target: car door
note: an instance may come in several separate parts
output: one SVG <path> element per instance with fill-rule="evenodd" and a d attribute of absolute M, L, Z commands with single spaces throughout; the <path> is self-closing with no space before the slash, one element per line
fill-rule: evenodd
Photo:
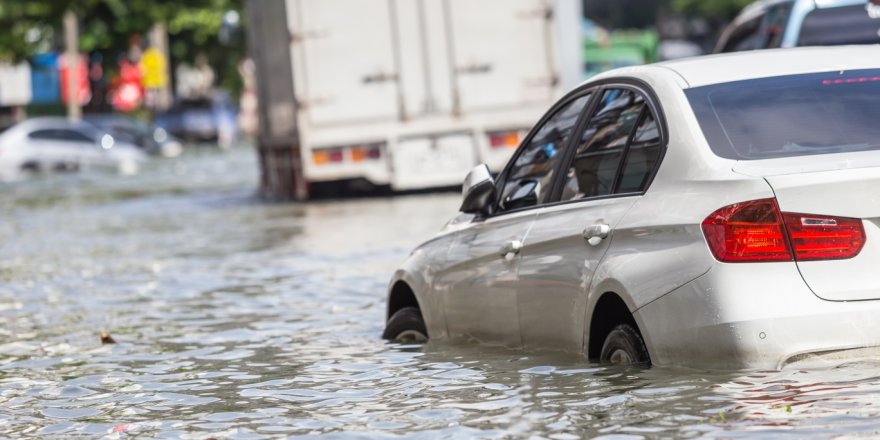
<path fill-rule="evenodd" d="M 466 335 L 482 341 L 510 346 L 520 346 L 516 289 L 519 258 L 518 253 L 526 241 L 538 208 L 552 196 L 554 172 L 564 157 L 575 127 L 589 100 L 589 94 L 583 93 L 567 98 L 554 107 L 525 141 L 499 179 L 499 192 L 495 214 L 485 219 L 477 220 L 470 226 L 456 233 L 448 251 L 450 266 L 436 276 L 435 289 L 443 296 L 448 330 L 451 336 Z"/>
<path fill-rule="evenodd" d="M 62 162 L 68 165 L 84 166 L 95 165 L 106 165 L 108 160 L 100 145 L 92 138 L 77 129 L 65 128 L 57 128 L 52 131 L 53 150 L 58 151 L 58 155 L 66 159 Z"/>
<path fill-rule="evenodd" d="M 76 143 L 66 138 L 64 129 L 52 128 L 48 127 L 36 130 L 28 134 L 30 145 L 30 153 L 33 158 L 33 162 L 38 165 L 41 169 L 53 169 L 74 166 L 79 163 L 79 152 Z"/>
<path fill-rule="evenodd" d="M 579 142 L 567 160 L 557 188 L 558 201 L 539 210 L 521 253 L 517 290 L 520 330 L 523 345 L 528 348 L 554 348 L 579 351 L 582 347 L 589 288 L 594 275 L 612 240 L 614 228 L 645 189 L 659 161 L 660 141 L 657 123 L 642 91 L 633 86 L 615 86 L 603 89 L 595 111 L 581 132 Z"/>

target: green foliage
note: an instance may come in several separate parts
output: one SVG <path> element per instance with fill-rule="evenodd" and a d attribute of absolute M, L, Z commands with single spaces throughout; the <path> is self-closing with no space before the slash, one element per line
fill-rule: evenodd
<path fill-rule="evenodd" d="M 127 50 L 133 35 L 139 35 L 145 40 L 148 31 L 155 22 L 166 22 L 168 30 L 172 64 L 183 62 L 192 63 L 197 53 L 204 53 L 218 74 L 218 81 L 236 88 L 238 81 L 234 63 L 244 55 L 244 40 L 240 37 L 226 46 L 220 44 L 218 37 L 223 17 L 227 11 L 234 10 L 243 16 L 243 0 L 0 0 L 0 45 L 0 59 L 13 60 L 25 59 L 40 51 L 63 49 L 62 16 L 67 9 L 73 10 L 79 19 L 80 49 L 85 52 L 103 52 L 107 61 L 115 61 L 117 54 Z"/>
<path fill-rule="evenodd" d="M 741 10 L 746 6 L 755 0 L 672 0 L 672 5 L 674 9 L 689 15 L 696 16 L 701 16 L 710 19 L 728 20 L 732 18 Z"/>

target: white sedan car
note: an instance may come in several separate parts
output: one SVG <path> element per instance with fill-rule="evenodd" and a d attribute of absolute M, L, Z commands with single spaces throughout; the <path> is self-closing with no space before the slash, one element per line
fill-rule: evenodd
<path fill-rule="evenodd" d="M 135 146 L 116 139 L 111 135 L 85 122 L 78 122 L 58 117 L 39 117 L 26 120 L 4 131 L 0 136 L 0 179 L 15 179 L 24 172 L 35 171 L 52 171 L 73 170 L 90 167 L 110 168 L 122 172 L 129 172 L 137 168 L 138 164 L 146 160 L 146 155 Z"/>
<path fill-rule="evenodd" d="M 796 361 L 871 355 L 880 341 L 880 205 L 880 47 L 857 46 L 762 51 L 696 58 L 610 71 L 584 83 L 554 105 L 529 134 L 496 180 L 482 166 L 474 169 L 465 181 L 462 213 L 432 239 L 417 248 L 390 280 L 385 338 L 402 341 L 462 337 L 514 347 L 575 351 L 602 362 L 732 368 L 780 368 Z"/>

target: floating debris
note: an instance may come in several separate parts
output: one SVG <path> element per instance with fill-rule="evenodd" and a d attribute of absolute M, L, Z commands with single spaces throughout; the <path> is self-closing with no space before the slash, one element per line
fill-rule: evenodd
<path fill-rule="evenodd" d="M 115 344 L 116 342 L 114 338 L 108 333 L 103 331 L 100 335 L 100 339 L 103 345 L 104 344 Z"/>

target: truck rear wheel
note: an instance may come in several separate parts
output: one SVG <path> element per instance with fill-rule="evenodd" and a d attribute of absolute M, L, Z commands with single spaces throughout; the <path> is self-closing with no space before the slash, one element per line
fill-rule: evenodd
<path fill-rule="evenodd" d="M 382 337 L 395 342 L 408 343 L 422 343 L 428 341 L 428 335 L 425 324 L 420 311 L 417 307 L 403 307 L 392 315 L 388 321 Z"/>
<path fill-rule="evenodd" d="M 600 362 L 608 364 L 623 365 L 635 365 L 650 366 L 651 362 L 646 346 L 642 337 L 638 331 L 628 324 L 619 324 L 608 334 L 603 345 L 600 356 Z"/>

